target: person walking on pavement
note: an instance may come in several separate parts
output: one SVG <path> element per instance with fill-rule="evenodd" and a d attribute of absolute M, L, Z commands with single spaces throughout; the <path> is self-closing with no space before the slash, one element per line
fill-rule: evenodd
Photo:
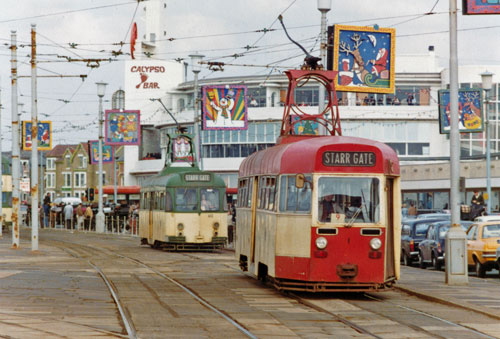
<path fill-rule="evenodd" d="M 93 217 L 93 212 L 90 204 L 86 207 L 85 212 L 86 226 L 84 226 L 85 228 L 85 230 L 92 230 L 91 226 Z"/>
<path fill-rule="evenodd" d="M 65 207 L 64 208 L 63 212 L 67 229 L 72 229 L 72 228 L 73 208 L 71 204 L 72 203 L 67 203 Z"/>
<path fill-rule="evenodd" d="M 408 209 L 408 216 L 416 216 L 417 214 L 417 210 L 415 206 L 415 203 L 414 202 L 410 202 L 410 207 Z"/>
<path fill-rule="evenodd" d="M 77 225 L 76 229 L 78 230 L 83 229 L 84 217 L 85 212 L 83 207 L 81 202 L 77 207 L 76 212 L 77 221 Z"/>
<path fill-rule="evenodd" d="M 50 198 L 49 201 L 48 201 L 44 199 L 43 210 L 43 227 L 47 228 L 49 227 L 49 223 L 50 205 Z"/>

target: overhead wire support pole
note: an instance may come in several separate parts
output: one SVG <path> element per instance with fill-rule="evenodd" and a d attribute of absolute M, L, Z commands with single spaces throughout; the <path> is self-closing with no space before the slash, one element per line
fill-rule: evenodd
<path fill-rule="evenodd" d="M 11 33 L 11 84 L 12 88 L 11 95 L 12 123 L 12 227 L 12 249 L 18 249 L 20 244 L 19 240 L 20 236 L 19 231 L 19 217 L 18 219 L 20 208 L 19 192 L 20 184 L 20 146 L 19 142 L 20 138 L 19 131 L 18 104 L 17 95 L 18 97 L 17 78 L 17 36 L 16 31 L 12 30 Z"/>
<path fill-rule="evenodd" d="M 37 100 L 37 79 L 36 56 L 36 24 L 31 24 L 31 40 L 32 44 L 31 53 L 31 83 L 32 105 L 32 110 L 31 115 L 32 119 L 31 140 L 31 216 L 32 230 L 31 228 L 32 251 L 38 251 L 38 238 L 39 216 L 38 177 L 38 133 Z"/>
<path fill-rule="evenodd" d="M 2 131 L 1 116 L 1 112 L 2 108 L 1 101 L 1 87 L 0 90 L 0 192 L 0 238 L 4 237 L 3 236 L 3 221 L 4 223 L 3 216 L 2 206 L 3 202 L 2 200 L 3 192 L 3 180 L 2 178 L 3 174 L 2 169 L 3 171 L 3 158 L 2 151 L 3 153 L 2 144 L 2 139 L 1 134 L 2 136 L 1 129 Z"/>

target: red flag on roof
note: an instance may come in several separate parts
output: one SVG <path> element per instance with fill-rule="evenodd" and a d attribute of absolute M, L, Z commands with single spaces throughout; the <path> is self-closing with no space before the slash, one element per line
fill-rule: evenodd
<path fill-rule="evenodd" d="M 137 26 L 135 22 L 134 22 L 131 33 L 130 40 L 130 48 L 131 58 L 134 59 L 135 59 L 134 54 L 135 48 L 135 44 L 137 37 Z"/>

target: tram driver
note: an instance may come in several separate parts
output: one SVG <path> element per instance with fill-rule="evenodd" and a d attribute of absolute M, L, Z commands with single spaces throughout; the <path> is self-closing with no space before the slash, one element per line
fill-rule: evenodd
<path fill-rule="evenodd" d="M 320 222 L 330 222 L 331 220 L 331 214 L 335 213 L 344 215 L 344 211 L 340 205 L 338 201 L 333 201 L 334 195 L 330 194 L 323 197 L 320 202 L 319 207 L 318 215 L 320 215 Z"/>

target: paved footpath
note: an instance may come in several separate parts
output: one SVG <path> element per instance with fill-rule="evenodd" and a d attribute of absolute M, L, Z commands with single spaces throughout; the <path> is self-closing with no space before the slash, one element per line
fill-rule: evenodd
<path fill-rule="evenodd" d="M 31 252 L 31 243 L 21 239 L 20 249 L 11 249 L 12 239 L 9 232 L 0 239 L 0 338 L 96 338 L 113 338 L 122 337 L 124 333 L 114 302 L 103 281 L 89 265 L 69 255 L 60 249 L 40 244 L 39 251 Z"/>
<path fill-rule="evenodd" d="M 464 286 L 450 286 L 445 283 L 445 271 L 436 271 L 429 268 L 424 270 L 419 268 L 401 266 L 401 277 L 396 286 L 402 290 L 428 299 L 428 300 L 456 305 L 476 311 L 500 319 L 500 280 L 497 273 L 489 272 L 486 279 L 475 278 L 474 273 L 470 273 L 468 279 L 468 285 Z"/>

